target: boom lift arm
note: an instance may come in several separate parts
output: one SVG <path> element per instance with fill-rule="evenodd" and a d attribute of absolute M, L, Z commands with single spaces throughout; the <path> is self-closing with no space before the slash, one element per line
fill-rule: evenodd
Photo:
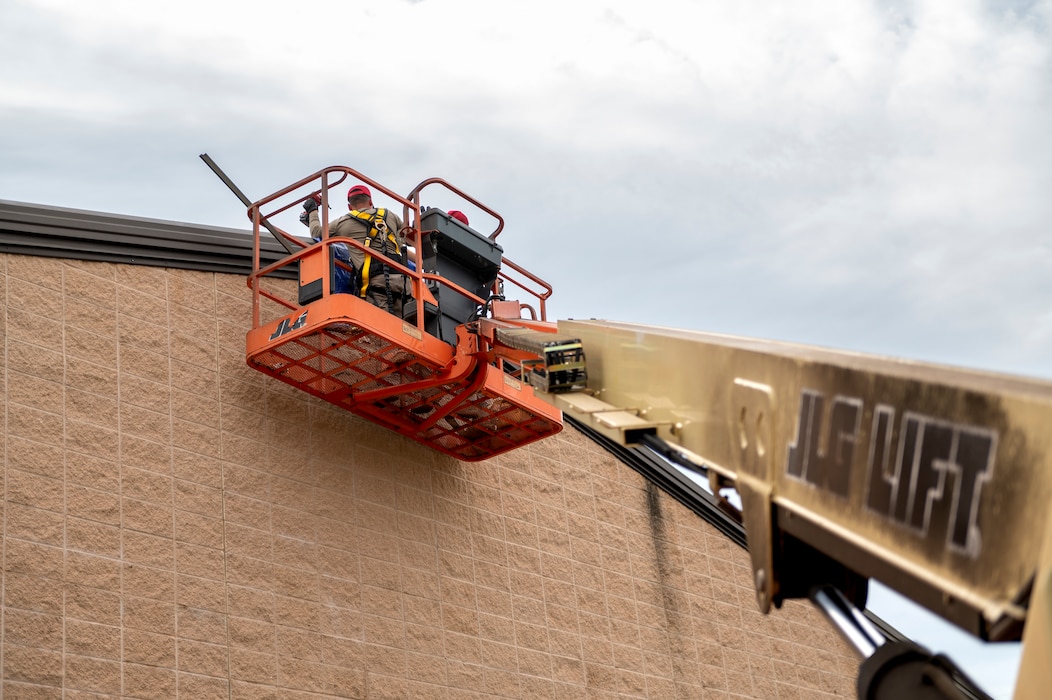
<path fill-rule="evenodd" d="M 1019 640 L 1029 619 L 1016 698 L 1051 687 L 1049 648 L 1049 506 L 1052 496 L 1052 383 L 795 345 L 602 321 L 559 321 L 560 334 L 579 338 L 587 358 L 587 385 L 584 391 L 540 394 L 563 411 L 607 437 L 626 445 L 657 440 L 673 447 L 678 457 L 707 472 L 714 493 L 737 490 L 752 563 L 757 604 L 763 613 L 791 598 L 812 598 L 868 660 L 862 666 L 860 697 L 882 698 L 904 678 L 922 694 L 961 685 L 933 680 L 962 678 L 950 663 L 915 646 L 884 645 L 855 628 L 856 607 L 864 607 L 868 578 L 876 578 L 983 640 Z M 910 697 L 960 697 L 955 695 L 906 695 Z"/>

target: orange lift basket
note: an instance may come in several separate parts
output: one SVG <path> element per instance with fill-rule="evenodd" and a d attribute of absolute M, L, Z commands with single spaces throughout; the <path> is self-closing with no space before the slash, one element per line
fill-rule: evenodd
<path fill-rule="evenodd" d="M 501 216 L 439 178 L 425 180 L 404 197 L 350 168 L 335 166 L 317 172 L 247 207 L 254 231 L 254 261 L 248 284 L 252 291 L 252 326 L 247 335 L 247 362 L 252 368 L 465 462 L 483 460 L 561 431 L 562 412 L 534 395 L 534 387 L 553 392 L 583 386 L 586 374 L 580 342 L 557 336 L 556 325 L 545 320 L 545 301 L 551 294 L 551 286 L 505 258 L 495 241 L 504 225 Z M 405 237 L 412 250 L 406 264 L 372 250 L 373 266 L 382 258 L 393 274 L 404 275 L 408 294 L 403 315 L 397 316 L 352 293 L 334 293 L 336 268 L 352 271 L 334 255 L 334 244 L 369 251 L 354 239 L 329 237 L 329 191 L 349 177 L 380 191 L 402 206 Z M 420 208 L 420 191 L 428 185 L 440 185 L 493 217 L 499 225 L 485 237 L 439 209 Z M 324 234 L 319 242 L 306 242 L 279 227 L 276 217 L 295 215 L 303 202 L 312 196 L 321 198 L 319 213 Z M 275 263 L 260 266 L 260 229 L 269 230 L 291 253 Z M 532 296 L 537 306 L 504 299 L 501 293 L 507 283 Z M 298 268 L 299 285 L 278 277 Z"/>

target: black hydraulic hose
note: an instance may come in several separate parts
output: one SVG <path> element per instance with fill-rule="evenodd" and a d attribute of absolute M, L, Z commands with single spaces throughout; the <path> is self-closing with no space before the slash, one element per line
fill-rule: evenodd
<path fill-rule="evenodd" d="M 747 548 L 745 530 L 741 523 L 722 510 L 719 504 L 719 499 L 687 476 L 669 462 L 666 453 L 670 451 L 666 443 L 651 436 L 644 436 L 645 446 L 629 448 L 611 440 L 564 412 L 564 419 L 631 468 L 653 483 L 743 548 Z M 696 464 L 692 469 L 697 470 Z"/>

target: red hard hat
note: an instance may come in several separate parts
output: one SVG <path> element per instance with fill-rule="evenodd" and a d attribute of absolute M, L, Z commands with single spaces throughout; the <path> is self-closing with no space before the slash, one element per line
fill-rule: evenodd
<path fill-rule="evenodd" d="M 371 200 L 371 192 L 367 186 L 359 184 L 354 186 L 350 188 L 347 195 L 349 199 L 355 196 L 362 195 L 368 196 Z"/>
<path fill-rule="evenodd" d="M 462 212 L 458 210 L 450 210 L 448 213 L 450 217 L 454 218 L 461 222 L 465 225 L 469 225 L 468 217 Z"/>

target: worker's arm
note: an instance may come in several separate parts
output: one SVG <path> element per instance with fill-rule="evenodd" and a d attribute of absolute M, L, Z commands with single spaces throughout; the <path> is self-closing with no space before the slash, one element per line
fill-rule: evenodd
<path fill-rule="evenodd" d="M 309 214 L 308 223 L 311 237 L 320 240 L 323 236 L 323 228 L 321 223 L 318 209 L 313 209 Z M 333 222 L 330 222 L 330 235 L 332 235 L 334 228 Z"/>

